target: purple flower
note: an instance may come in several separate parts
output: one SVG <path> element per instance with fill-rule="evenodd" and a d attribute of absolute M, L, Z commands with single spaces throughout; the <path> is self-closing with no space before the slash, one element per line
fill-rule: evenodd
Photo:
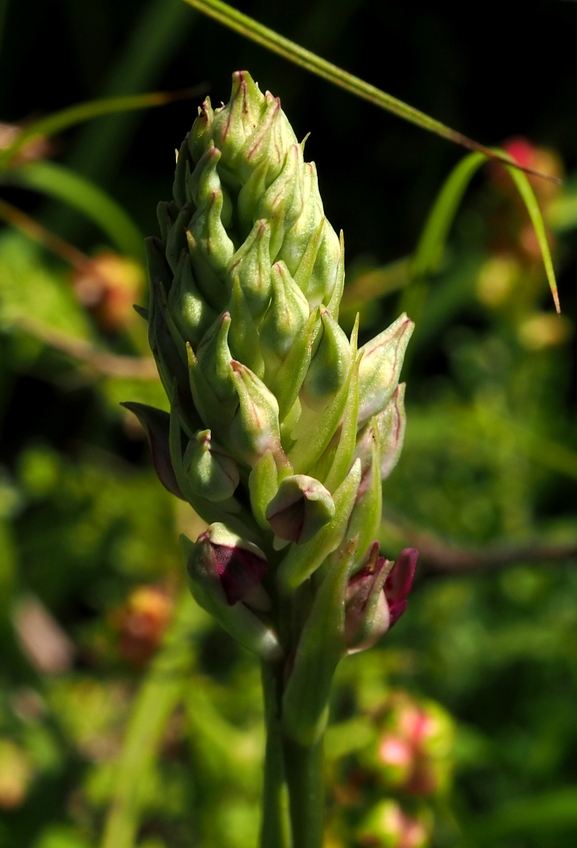
<path fill-rule="evenodd" d="M 385 580 L 384 592 L 390 615 L 389 629 L 400 618 L 407 606 L 407 598 L 412 586 L 419 554 L 415 548 L 405 548 L 399 555 L 393 567 Z"/>
<path fill-rule="evenodd" d="M 189 548 L 187 568 L 189 576 L 193 582 L 199 580 L 208 586 L 212 585 L 212 591 L 230 606 L 244 600 L 256 600 L 259 606 L 259 595 L 264 593 L 260 583 L 269 566 L 264 553 L 254 544 L 237 536 L 222 524 L 214 523 L 200 536 L 195 544 L 189 543 Z"/>
<path fill-rule="evenodd" d="M 370 647 L 393 626 L 407 607 L 407 598 L 413 582 L 418 556 L 418 550 L 409 548 L 403 550 L 394 564 L 379 555 L 378 543 L 374 542 L 368 555 L 366 565 L 350 579 L 346 597 L 345 639 L 349 653 L 357 652 Z"/>

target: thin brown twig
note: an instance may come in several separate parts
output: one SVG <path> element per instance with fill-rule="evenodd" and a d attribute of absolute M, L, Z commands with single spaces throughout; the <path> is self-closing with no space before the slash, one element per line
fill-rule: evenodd
<path fill-rule="evenodd" d="M 388 529 L 401 536 L 405 542 L 419 550 L 421 561 L 429 573 L 438 574 L 451 574 L 466 573 L 509 566 L 520 563 L 535 562 L 562 562 L 577 558 L 577 541 L 563 544 L 555 544 L 536 540 L 522 543 L 497 543 L 481 548 L 459 547 L 448 543 L 428 531 L 422 531 L 398 515 L 386 514 L 385 521 Z"/>
<path fill-rule="evenodd" d="M 111 354 L 84 340 L 73 337 L 61 331 L 51 328 L 32 318 L 21 316 L 12 320 L 11 324 L 56 349 L 80 361 L 94 371 L 105 376 L 129 378 L 143 380 L 158 380 L 158 375 L 155 362 L 151 357 L 138 357 L 122 356 Z M 0 199 L 0 217 L 69 263 L 77 270 L 95 272 L 93 260 L 75 247 L 45 228 L 19 209 Z"/>
<path fill-rule="evenodd" d="M 87 341 L 73 337 L 61 331 L 50 328 L 30 318 L 22 316 L 12 321 L 12 325 L 31 335 L 59 351 L 68 355 L 80 361 L 90 369 L 103 376 L 151 381 L 159 379 L 155 361 L 150 357 L 134 357 L 111 354 Z"/>
<path fill-rule="evenodd" d="M 86 270 L 92 266 L 92 260 L 81 251 L 41 225 L 31 217 L 18 208 L 3 200 L 0 200 L 0 217 L 8 223 L 27 235 L 35 241 L 41 244 L 75 268 L 81 270 Z"/>

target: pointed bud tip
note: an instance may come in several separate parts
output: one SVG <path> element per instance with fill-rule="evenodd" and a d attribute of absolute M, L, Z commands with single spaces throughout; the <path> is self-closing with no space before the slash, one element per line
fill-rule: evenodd
<path fill-rule="evenodd" d="M 384 590 L 391 618 L 391 626 L 397 621 L 406 609 L 407 605 L 407 598 L 411 589 L 415 574 L 419 554 L 418 550 L 411 548 L 405 548 L 399 555 L 385 582 Z"/>

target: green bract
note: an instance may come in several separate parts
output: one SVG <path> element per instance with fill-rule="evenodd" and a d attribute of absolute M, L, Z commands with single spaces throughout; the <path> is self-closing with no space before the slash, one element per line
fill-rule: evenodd
<path fill-rule="evenodd" d="M 252 622 L 244 644 L 278 644 L 286 656 L 296 657 L 286 701 L 285 727 L 301 739 L 315 734 L 323 710 L 316 706 L 299 732 L 298 704 L 308 702 L 301 691 L 315 677 L 329 681 L 337 658 L 347 651 L 345 619 L 348 580 L 372 558 L 381 509 L 381 483 L 398 460 L 404 433 L 403 387 L 398 384 L 403 356 L 414 325 L 405 315 L 363 347 L 357 348 L 357 326 L 349 339 L 337 323 L 344 281 L 343 243 L 325 217 L 314 164 L 303 161 L 304 142 L 299 143 L 276 97 L 262 93 L 247 72 L 236 72 L 229 104 L 214 110 L 207 98 L 178 154 L 172 201 L 158 206 L 161 237 L 147 240 L 151 289 L 148 314 L 150 344 L 172 408 L 170 416 L 133 406 L 148 430 L 157 468 L 166 487 L 186 500 L 215 529 L 195 544 L 185 543 L 194 595 L 238 638 L 245 619 Z M 223 603 L 209 548 L 228 527 L 227 557 L 236 544 L 257 545 L 266 562 L 261 581 L 272 600 L 271 610 L 249 609 L 242 600 Z M 311 584 L 298 628 L 283 625 L 284 608 L 307 581 Z M 331 650 L 323 652 L 315 635 L 333 627 Z M 240 585 L 246 554 L 240 550 L 232 560 Z M 364 634 L 363 621 L 355 620 L 355 631 Z M 371 607 L 363 601 L 354 614 Z"/>

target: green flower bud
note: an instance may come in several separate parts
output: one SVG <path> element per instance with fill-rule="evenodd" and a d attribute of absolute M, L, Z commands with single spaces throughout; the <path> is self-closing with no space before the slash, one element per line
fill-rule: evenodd
<path fill-rule="evenodd" d="M 223 212 L 225 201 L 222 189 L 213 189 L 204 197 L 190 221 L 189 230 L 195 244 L 195 251 L 200 253 L 205 263 L 219 278 L 228 264 L 235 252 L 234 245 L 226 230 L 223 220 Z M 211 171 L 215 170 L 221 153 L 215 148 L 211 148 L 205 155 L 197 167 L 201 169 L 205 156 Z M 174 226 L 178 226 L 178 220 Z"/>
<path fill-rule="evenodd" d="M 360 463 L 357 459 L 348 475 L 333 495 L 335 510 L 334 518 L 325 525 L 308 543 L 290 547 L 278 570 L 278 582 L 284 592 L 294 590 L 317 570 L 332 552 L 336 551 L 350 537 L 348 533 L 348 523 L 358 490 L 360 479 Z"/>
<path fill-rule="evenodd" d="M 148 241 L 151 299 L 144 313 L 149 323 L 149 339 L 171 406 L 168 454 L 166 415 L 151 416 L 156 429 L 150 437 L 156 467 L 167 488 L 186 499 L 204 520 L 217 523 L 196 544 L 184 543 L 193 594 L 237 640 L 267 659 L 279 659 L 281 651 L 273 626 L 253 610 L 266 564 L 261 549 L 246 548 L 245 538 L 274 555 L 275 617 L 282 600 L 300 591 L 304 600 L 300 624 L 307 622 L 299 640 L 299 621 L 282 631 L 295 666 L 287 670 L 283 723 L 288 736 L 300 742 L 316 738 L 325 720 L 327 690 L 337 661 L 346 652 L 345 613 L 347 591 L 355 626 L 347 625 L 353 648 L 371 639 L 387 609 L 392 618 L 387 591 L 376 591 L 382 570 L 377 558 L 354 592 L 347 589 L 351 573 L 363 562 L 379 526 L 382 480 L 396 463 L 404 433 L 403 388 L 397 385 L 402 358 L 413 325 L 405 315 L 358 352 L 358 323 L 348 340 L 337 322 L 344 281 L 344 246 L 325 216 L 314 163 L 304 162 L 304 142 L 299 144 L 277 98 L 262 93 L 247 72 L 234 73 L 230 103 L 214 110 L 207 98 L 178 155 L 171 201 L 158 207 L 161 239 Z M 405 602 L 402 586 L 397 604 Z"/>
<path fill-rule="evenodd" d="M 322 309 L 320 317 L 322 326 L 322 331 L 317 338 L 315 350 L 300 392 L 301 401 L 309 408 L 317 412 L 324 410 L 338 393 L 349 374 L 351 362 L 351 354 L 350 343 L 343 331 L 326 309 Z"/>
<path fill-rule="evenodd" d="M 166 238 L 166 258 L 173 274 L 175 273 L 183 250 L 187 249 L 187 230 L 191 215 L 191 207 L 186 203 L 179 211 L 174 223 L 169 228 Z"/>
<path fill-rule="evenodd" d="M 210 99 L 208 96 L 198 110 L 198 116 L 194 123 L 192 128 L 186 139 L 191 159 L 194 163 L 198 162 L 202 156 L 207 146 L 207 141 L 210 137 L 210 129 L 214 120 L 214 111 L 211 105 Z"/>
<path fill-rule="evenodd" d="M 393 563 L 379 556 L 379 543 L 373 542 L 366 562 L 360 571 L 353 575 L 349 582 L 346 595 L 345 636 L 348 653 L 355 653 L 372 647 L 390 627 L 390 614 L 384 592 L 385 581 Z"/>
<path fill-rule="evenodd" d="M 302 268 L 301 273 L 308 281 L 323 234 L 325 224 L 328 224 L 324 216 L 322 203 L 318 189 L 318 183 L 315 163 L 304 163 L 303 172 L 303 213 L 294 224 L 287 234 L 278 258 L 285 262 L 291 274 L 296 274 L 305 261 L 308 269 Z"/>
<path fill-rule="evenodd" d="M 249 180 L 252 173 L 263 165 L 267 166 L 267 187 L 278 176 L 286 160 L 287 151 L 291 145 L 297 144 L 297 139 L 291 126 L 281 108 L 280 99 L 273 96 L 269 91 L 264 94 L 264 109 L 260 119 L 253 132 L 246 141 L 244 161 L 239 164 L 239 170 L 243 174 L 245 182 Z"/>
<path fill-rule="evenodd" d="M 174 322 L 183 341 L 188 342 L 195 348 L 207 330 L 214 322 L 217 315 L 200 292 L 197 287 L 192 268 L 188 258 L 188 250 L 183 250 L 180 261 L 176 269 L 173 283 L 168 293 L 168 311 Z"/>
<path fill-rule="evenodd" d="M 287 234 L 280 252 L 278 258 L 284 260 L 312 308 L 323 303 L 328 304 L 341 270 L 342 260 L 342 252 L 339 239 L 324 214 L 322 202 L 319 194 L 316 167 L 313 163 L 304 163 L 303 174 L 303 212 Z"/>
<path fill-rule="evenodd" d="M 212 308 L 217 312 L 222 311 L 226 306 L 228 299 L 228 290 L 222 278 L 225 274 L 219 275 L 214 269 L 192 233 L 187 229 L 185 233 L 187 246 L 189 253 L 190 261 L 198 287 Z"/>
<path fill-rule="evenodd" d="M 223 176 L 236 186 L 249 182 L 255 170 L 260 169 L 265 177 L 265 190 L 278 175 L 285 161 L 287 147 L 297 141 L 293 131 L 281 108 L 280 101 L 269 93 L 262 94 L 247 72 L 234 73 L 231 99 L 227 105 L 217 112 L 210 128 L 210 136 L 214 143 L 223 153 Z"/>
<path fill-rule="evenodd" d="M 245 241 L 233 256 L 227 268 L 229 281 L 238 280 L 252 315 L 256 319 L 260 318 L 266 310 L 270 300 L 271 288 L 270 237 L 270 226 L 265 220 L 257 220 L 251 232 Z"/>
<path fill-rule="evenodd" d="M 383 410 L 366 424 L 359 434 L 354 456 L 361 459 L 364 477 L 372 461 L 372 448 L 375 437 L 375 428 L 379 438 L 381 455 L 380 464 L 380 478 L 383 482 L 389 476 L 396 465 L 400 456 L 404 439 L 406 424 L 406 417 L 404 407 L 405 383 L 397 385 L 392 396 Z"/>
<path fill-rule="evenodd" d="M 188 189 L 188 179 L 191 173 L 192 167 L 192 163 L 188 146 L 188 138 L 185 138 L 176 154 L 176 166 L 173 184 L 173 196 L 175 203 L 178 207 L 182 207 L 192 202 L 192 198 Z"/>
<path fill-rule="evenodd" d="M 406 347 L 414 329 L 414 325 L 404 313 L 389 327 L 361 348 L 359 352 L 362 356 L 359 373 L 359 425 L 383 410 L 394 391 L 398 381 Z"/>
<path fill-rule="evenodd" d="M 204 376 L 209 383 L 215 395 L 227 410 L 234 411 L 237 401 L 231 366 L 232 355 L 228 343 L 228 338 L 231 321 L 230 313 L 224 312 L 214 323 L 204 337 L 196 352 L 199 366 Z"/>
<path fill-rule="evenodd" d="M 263 454 L 270 450 L 274 455 L 281 451 L 278 402 L 262 381 L 240 362 L 233 360 L 231 366 L 234 383 L 238 398 L 239 405 L 230 427 L 229 444 L 240 459 L 252 467 Z"/>
<path fill-rule="evenodd" d="M 406 426 L 406 417 L 404 405 L 404 400 L 406 384 L 398 385 L 384 410 L 376 416 L 376 420 L 381 448 L 381 480 L 387 479 L 399 460 L 404 441 Z"/>
<path fill-rule="evenodd" d="M 300 145 L 294 143 L 288 150 L 284 166 L 281 172 L 264 193 L 256 195 L 255 189 L 260 189 L 260 185 L 249 187 L 248 183 L 241 191 L 239 198 L 239 214 L 248 216 L 249 210 L 253 209 L 251 225 L 258 219 L 265 219 L 270 222 L 271 232 L 270 252 L 271 258 L 275 258 L 282 246 L 286 232 L 291 228 L 301 214 L 303 206 L 302 189 L 303 168 L 304 164 Z"/>
<path fill-rule="evenodd" d="M 339 284 L 339 280 L 344 278 L 344 258 L 341 242 L 326 217 L 319 235 L 313 243 L 313 250 L 306 253 L 295 275 L 295 279 L 302 288 L 311 306 L 323 303 L 329 306 L 333 295 Z M 309 261 L 312 265 L 309 271 L 308 265 Z M 332 314 L 335 319 L 338 315 Z M 339 292 L 339 304 L 341 292 Z M 318 238 L 318 248 L 316 243 Z"/>
<path fill-rule="evenodd" d="M 316 479 L 305 475 L 292 475 L 284 478 L 281 482 L 277 493 L 266 508 L 266 518 L 276 536 L 280 539 L 303 544 L 311 540 L 335 515 L 335 505 L 332 497 L 325 487 Z"/>
<path fill-rule="evenodd" d="M 272 283 L 272 296 L 269 307 L 261 325 L 259 335 L 261 347 L 266 364 L 267 383 L 275 375 L 309 316 L 309 306 L 307 300 L 292 278 L 283 262 L 277 262 L 272 267 L 271 279 Z"/>
<path fill-rule="evenodd" d="M 349 533 L 352 535 L 359 534 L 359 548 L 362 552 L 370 545 L 377 534 L 381 522 L 382 506 L 382 483 L 380 474 L 381 454 L 381 447 L 379 434 L 375 418 L 373 422 L 371 445 L 371 459 L 362 476 L 358 491 L 355 505 L 352 512 L 349 524 Z"/>
<path fill-rule="evenodd" d="M 356 403 L 358 370 L 356 366 L 357 362 L 357 324 L 355 324 L 350 341 L 350 358 L 351 366 L 341 387 L 329 404 L 320 412 L 310 409 L 303 404 L 301 414 L 296 425 L 290 434 L 294 443 L 288 452 L 288 458 L 297 473 L 307 473 L 322 461 L 323 455 L 333 439 L 338 439 L 338 432 L 342 429 L 341 424 L 347 401 Z"/>
<path fill-rule="evenodd" d="M 216 146 L 224 152 L 224 158 L 223 163 L 232 171 L 238 166 L 238 162 L 246 156 L 247 141 L 260 123 L 266 106 L 264 95 L 260 91 L 258 86 L 246 72 L 235 72 L 233 76 L 231 97 L 227 105 L 218 110 L 207 134 Z"/>
<path fill-rule="evenodd" d="M 192 593 L 198 603 L 212 615 L 242 645 L 267 661 L 276 660 L 282 657 L 282 650 L 273 629 L 248 607 L 249 601 L 257 609 L 267 606 L 267 597 L 260 582 L 267 568 L 266 558 L 259 548 L 228 530 L 223 524 L 215 523 L 194 543 L 181 535 L 181 541 Z"/>
<path fill-rule="evenodd" d="M 240 282 L 238 278 L 234 282 L 231 298 L 229 303 L 230 325 L 228 339 L 233 357 L 242 362 L 260 378 L 264 377 L 265 367 L 259 341 L 259 335 L 254 323 Z"/>
<path fill-rule="evenodd" d="M 220 502 L 232 497 L 239 483 L 239 473 L 235 461 L 230 457 L 211 440 L 211 430 L 203 430 L 195 434 L 195 438 L 190 441 L 185 451 L 183 459 L 183 468 L 188 477 L 192 489 L 201 497 L 213 502 Z"/>

